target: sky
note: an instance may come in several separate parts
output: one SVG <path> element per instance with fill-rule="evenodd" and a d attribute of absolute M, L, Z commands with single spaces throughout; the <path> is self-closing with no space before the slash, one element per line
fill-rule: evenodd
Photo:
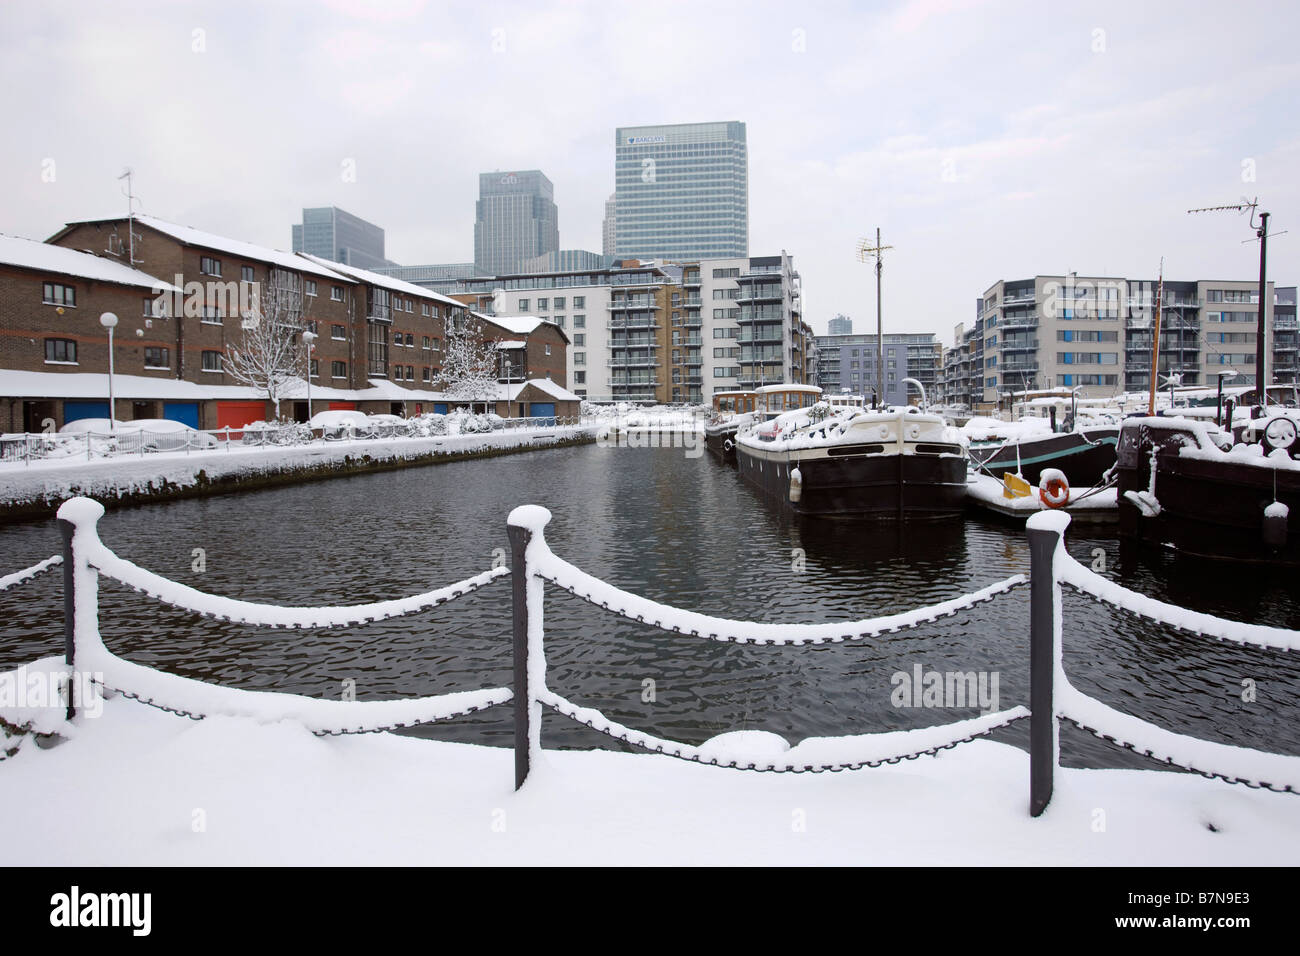
<path fill-rule="evenodd" d="M 970 322 L 978 296 L 996 280 L 1065 273 L 1154 279 L 1163 256 L 1166 276 L 1178 279 L 1249 279 L 1258 276 L 1258 247 L 1244 215 L 1185 211 L 1257 197 L 1272 217 L 1269 251 L 1269 277 L 1282 286 L 1300 283 L 1300 124 L 1300 5 L 1292 3 L 1066 3 L 924 0 L 883 3 L 656 2 L 438 3 L 424 0 L 111 4 L 6 0 L 0 7 L 0 75 L 5 93 L 0 173 L 8 183 L 0 232 L 44 240 L 69 221 L 124 214 L 127 204 L 118 175 L 132 168 L 139 212 L 286 250 L 303 207 L 336 205 L 385 228 L 387 257 L 403 264 L 471 261 L 479 172 L 539 168 L 554 182 L 562 247 L 600 250 L 603 204 L 613 189 L 615 128 L 624 125 L 739 120 L 748 124 L 751 256 L 790 252 L 803 281 L 805 317 L 819 334 L 841 312 L 865 332 L 877 325 L 872 270 L 854 255 L 859 241 L 881 228 L 885 252 L 883 318 L 886 332 L 935 332 L 948 345 L 958 322 Z"/>

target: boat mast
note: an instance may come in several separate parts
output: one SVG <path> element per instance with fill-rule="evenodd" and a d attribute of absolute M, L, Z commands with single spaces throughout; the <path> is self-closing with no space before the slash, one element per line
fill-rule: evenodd
<path fill-rule="evenodd" d="M 874 258 L 875 262 L 877 310 L 877 389 L 876 402 L 878 406 L 883 406 L 885 393 L 884 388 L 883 341 L 883 325 L 881 303 L 881 277 L 883 268 L 882 253 L 894 247 L 881 245 L 880 227 L 876 227 L 875 246 L 868 245 L 869 239 L 860 240 L 858 248 L 858 258 L 864 262 Z"/>
<path fill-rule="evenodd" d="M 1163 291 L 1163 256 L 1160 263 L 1158 286 L 1155 305 L 1155 313 L 1153 325 L 1153 341 L 1151 357 L 1151 369 L 1149 387 L 1149 399 L 1148 416 L 1155 416 L 1157 378 L 1158 370 L 1158 357 Z"/>

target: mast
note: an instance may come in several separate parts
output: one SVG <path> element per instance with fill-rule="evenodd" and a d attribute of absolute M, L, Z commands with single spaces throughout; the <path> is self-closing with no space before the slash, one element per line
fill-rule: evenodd
<path fill-rule="evenodd" d="M 1155 416 L 1156 390 L 1158 367 L 1158 357 L 1163 291 L 1163 257 L 1161 258 L 1153 329 L 1153 341 L 1151 357 L 1151 371 L 1149 385 L 1149 399 L 1148 416 Z"/>
<path fill-rule="evenodd" d="M 877 358 L 876 371 L 877 391 L 876 400 L 878 405 L 884 405 L 885 387 L 885 375 L 883 363 L 883 326 L 881 302 L 881 277 L 883 269 L 883 252 L 894 247 L 881 245 L 880 227 L 876 227 L 875 246 L 868 245 L 869 240 L 860 240 L 858 248 L 858 258 L 863 262 L 873 257 L 875 261 L 877 310 Z"/>
<path fill-rule="evenodd" d="M 1267 406 L 1267 395 L 1266 388 L 1269 383 L 1266 374 L 1267 339 L 1266 304 L 1266 247 L 1269 212 L 1260 212 L 1260 225 L 1257 230 L 1260 246 L 1259 283 L 1257 325 L 1256 374 L 1257 392 L 1259 399 L 1259 416 L 1263 415 Z M 1252 418 L 1257 416 L 1252 411 Z"/>

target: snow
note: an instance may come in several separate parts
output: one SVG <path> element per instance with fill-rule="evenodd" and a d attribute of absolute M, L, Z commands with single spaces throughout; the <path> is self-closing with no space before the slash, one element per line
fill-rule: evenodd
<path fill-rule="evenodd" d="M 499 350 L 510 350 L 523 349 L 527 347 L 527 342 L 524 340 L 501 340 L 494 343 L 495 348 Z"/>
<path fill-rule="evenodd" d="M 513 751 L 388 734 L 321 738 L 293 719 L 271 724 L 230 716 L 191 722 L 115 695 L 104 701 L 101 717 L 64 722 L 60 710 L 47 711 L 50 727 L 68 739 L 58 747 L 42 749 L 23 736 L 16 757 L 0 761 L 0 811 L 6 818 L 5 859 L 11 865 L 575 865 L 687 865 L 758 864 L 818 865 L 1293 865 L 1300 840 L 1300 802 L 1293 795 L 1254 791 L 1201 777 L 1146 770 L 1057 770 L 1054 800 L 1040 818 L 1028 816 L 1028 756 L 1012 746 L 982 740 L 894 766 L 835 774 L 768 774 L 704 767 L 662 756 L 593 751 L 545 751 L 546 771 L 513 793 Z M 1097 806 L 1108 810 L 1105 832 L 1093 828 Z"/>
<path fill-rule="evenodd" d="M 1001 478 L 985 474 L 971 473 L 967 478 L 967 495 L 982 504 L 993 506 L 998 510 L 1010 510 L 1027 514 L 1047 510 L 1038 494 L 1007 499 L 1004 495 L 1004 487 Z M 1070 502 L 1065 509 L 1069 511 L 1099 511 L 1114 510 L 1117 506 L 1117 493 L 1115 488 L 1105 488 L 1094 493 L 1090 488 L 1072 488 Z"/>
<path fill-rule="evenodd" d="M 188 245 L 224 252 L 240 258 L 273 264 L 289 270 L 307 273 L 346 283 L 350 281 L 329 268 L 323 268 L 304 256 L 225 237 L 146 215 L 135 215 L 135 221 L 172 237 Z"/>
<path fill-rule="evenodd" d="M 1300 459 L 1292 459 L 1286 451 L 1276 449 L 1266 457 L 1263 447 L 1257 444 L 1244 444 L 1238 443 L 1225 453 L 1214 447 L 1195 447 L 1184 445 L 1178 449 L 1178 456 L 1196 460 L 1226 462 L 1251 465 L 1256 467 L 1289 471 L 1300 471 Z"/>
<path fill-rule="evenodd" d="M 25 569 L 15 572 L 0 576 L 0 592 L 31 579 L 55 566 L 62 564 L 62 555 L 55 555 Z"/>
<path fill-rule="evenodd" d="M 973 417 L 960 429 L 969 442 L 981 442 L 1002 441 L 1006 443 L 1017 442 L 1032 437 L 1040 437 L 1051 433 L 1050 423 L 1048 419 L 1031 417 L 1022 419 L 1017 422 L 1006 422 L 984 417 Z"/>
<path fill-rule="evenodd" d="M 55 275 L 64 275 L 148 289 L 154 292 L 182 294 L 181 290 L 170 284 L 143 272 L 125 265 L 116 259 L 24 238 L 0 234 L 0 263 Z"/>
<path fill-rule="evenodd" d="M 422 299 L 435 301 L 458 308 L 465 308 L 464 303 L 417 285 L 379 273 L 315 256 L 304 252 L 296 255 L 333 273 L 361 283 L 386 289 Z"/>
<path fill-rule="evenodd" d="M 531 315 L 515 316 L 489 315 L 473 312 L 474 316 L 482 321 L 495 325 L 514 335 L 527 336 L 544 324 L 560 328 L 551 319 Z"/>
<path fill-rule="evenodd" d="M 1276 517 L 1287 518 L 1289 515 L 1289 508 L 1284 502 L 1274 501 L 1265 508 L 1264 513 L 1265 517 Z"/>

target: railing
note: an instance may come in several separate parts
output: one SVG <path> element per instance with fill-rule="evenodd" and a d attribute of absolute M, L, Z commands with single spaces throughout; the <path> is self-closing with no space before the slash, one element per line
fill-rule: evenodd
<path fill-rule="evenodd" d="M 1027 522 L 1032 574 L 1017 574 L 960 597 L 898 613 L 852 622 L 792 624 L 728 620 L 661 604 L 603 582 L 552 553 L 543 535 L 551 512 L 535 505 L 516 508 L 506 521 L 512 568 L 495 567 L 451 585 L 403 598 L 352 606 L 283 607 L 208 594 L 152 573 L 114 554 L 97 535 L 104 507 L 88 498 L 73 498 L 58 510 L 62 553 L 0 579 L 1 591 L 62 566 L 65 665 L 89 677 L 89 683 L 67 681 L 67 716 L 74 717 L 79 703 L 75 695 L 94 685 L 195 721 L 217 714 L 299 722 L 319 736 L 386 731 L 451 718 L 513 701 L 516 790 L 524 784 L 542 752 L 541 719 L 544 706 L 616 740 L 650 752 L 732 769 L 800 773 L 877 767 L 952 748 L 1029 717 L 1030 721 L 1030 814 L 1038 817 L 1050 802 L 1059 755 L 1057 722 L 1064 719 L 1118 745 L 1173 766 L 1245 786 L 1300 793 L 1300 759 L 1204 741 L 1169 731 L 1114 710 L 1072 688 L 1063 670 L 1060 586 L 1064 584 L 1129 612 L 1201 636 L 1275 650 L 1300 651 L 1300 632 L 1233 622 L 1185 610 L 1139 595 L 1082 567 L 1067 554 L 1063 539 L 1070 517 L 1060 512 L 1037 513 Z M 712 741 L 697 746 L 632 729 L 549 688 L 547 681 L 544 597 L 547 583 L 621 618 L 701 640 L 767 646 L 800 646 L 857 641 L 913 629 L 996 599 L 1030 583 L 1030 704 L 923 729 L 807 739 L 782 752 L 746 752 L 744 746 Z M 332 701 L 285 693 L 244 691 L 169 674 L 119 658 L 104 646 L 99 630 L 98 577 L 107 577 L 162 602 L 206 617 L 264 627 L 315 628 L 356 625 L 420 612 L 490 585 L 510 573 L 512 583 L 513 686 L 381 702 Z"/>
<path fill-rule="evenodd" d="M 1105 740 L 1171 766 L 1253 788 L 1300 793 L 1300 758 L 1221 744 L 1175 733 L 1113 709 L 1073 688 L 1065 673 L 1062 648 L 1061 584 L 1145 619 L 1167 624 L 1187 634 L 1273 650 L 1300 652 L 1300 631 L 1234 622 L 1166 604 L 1129 590 L 1082 566 L 1067 554 L 1063 539 L 1071 517 L 1061 512 L 1043 512 L 1032 516 L 1027 523 L 1031 559 L 1030 698 L 1031 816 L 1041 815 L 1051 799 L 1059 756 L 1058 720 L 1064 719 Z"/>

